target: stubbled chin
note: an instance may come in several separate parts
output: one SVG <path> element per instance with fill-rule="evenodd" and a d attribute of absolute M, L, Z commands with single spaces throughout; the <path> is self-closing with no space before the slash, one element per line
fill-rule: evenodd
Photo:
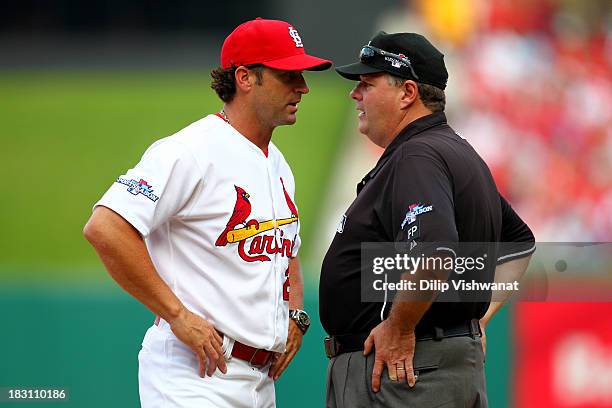
<path fill-rule="evenodd" d="M 295 113 L 288 115 L 286 119 L 285 124 L 290 125 L 295 124 L 297 120 L 297 117 Z"/>
<path fill-rule="evenodd" d="M 367 125 L 365 121 L 360 120 L 358 125 L 358 129 L 360 133 L 365 134 L 366 134 L 367 130 Z"/>

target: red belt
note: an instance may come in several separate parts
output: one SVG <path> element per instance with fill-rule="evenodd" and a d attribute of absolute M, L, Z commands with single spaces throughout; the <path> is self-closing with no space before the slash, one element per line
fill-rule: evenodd
<path fill-rule="evenodd" d="M 233 347 L 231 355 L 235 357 L 248 362 L 252 366 L 259 368 L 265 367 L 266 365 L 270 363 L 273 353 L 274 352 L 262 349 L 258 349 L 254 347 L 246 345 L 235 340 Z"/>
<path fill-rule="evenodd" d="M 268 363 L 269 365 L 274 352 L 263 349 L 258 349 L 254 347 L 235 341 L 234 342 L 231 355 L 237 358 L 248 362 L 252 366 L 259 368 L 265 367 Z M 160 321 L 160 317 L 156 315 L 155 325 L 159 326 Z"/>

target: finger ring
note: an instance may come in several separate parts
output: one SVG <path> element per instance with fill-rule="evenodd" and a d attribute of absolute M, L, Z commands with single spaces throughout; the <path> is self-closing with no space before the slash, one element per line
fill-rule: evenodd
<path fill-rule="evenodd" d="M 405 368 L 403 367 L 398 366 L 396 369 L 399 370 L 405 370 Z"/>

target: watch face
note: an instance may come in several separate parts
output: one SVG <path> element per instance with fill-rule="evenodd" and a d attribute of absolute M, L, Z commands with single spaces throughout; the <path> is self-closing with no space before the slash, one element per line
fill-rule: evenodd
<path fill-rule="evenodd" d="M 310 320 L 309 316 L 305 313 L 300 313 L 298 317 L 299 320 L 301 324 L 307 327 L 310 325 Z"/>

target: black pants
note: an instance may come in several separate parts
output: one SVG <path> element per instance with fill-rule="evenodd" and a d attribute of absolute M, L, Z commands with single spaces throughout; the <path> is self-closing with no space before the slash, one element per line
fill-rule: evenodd
<path fill-rule="evenodd" d="M 413 361 L 415 373 L 418 377 L 415 387 L 410 388 L 406 382 L 391 381 L 385 367 L 381 379 L 381 386 L 378 393 L 374 393 L 371 388 L 372 371 L 374 362 L 374 352 L 364 358 L 362 351 L 342 354 L 331 359 L 328 366 L 327 383 L 327 396 L 326 407 L 331 408 L 409 407 L 428 408 L 440 407 L 449 408 L 487 408 L 487 403 L 484 370 L 484 358 L 480 338 L 463 337 L 445 338 L 439 341 L 431 340 L 417 342 Z"/>

